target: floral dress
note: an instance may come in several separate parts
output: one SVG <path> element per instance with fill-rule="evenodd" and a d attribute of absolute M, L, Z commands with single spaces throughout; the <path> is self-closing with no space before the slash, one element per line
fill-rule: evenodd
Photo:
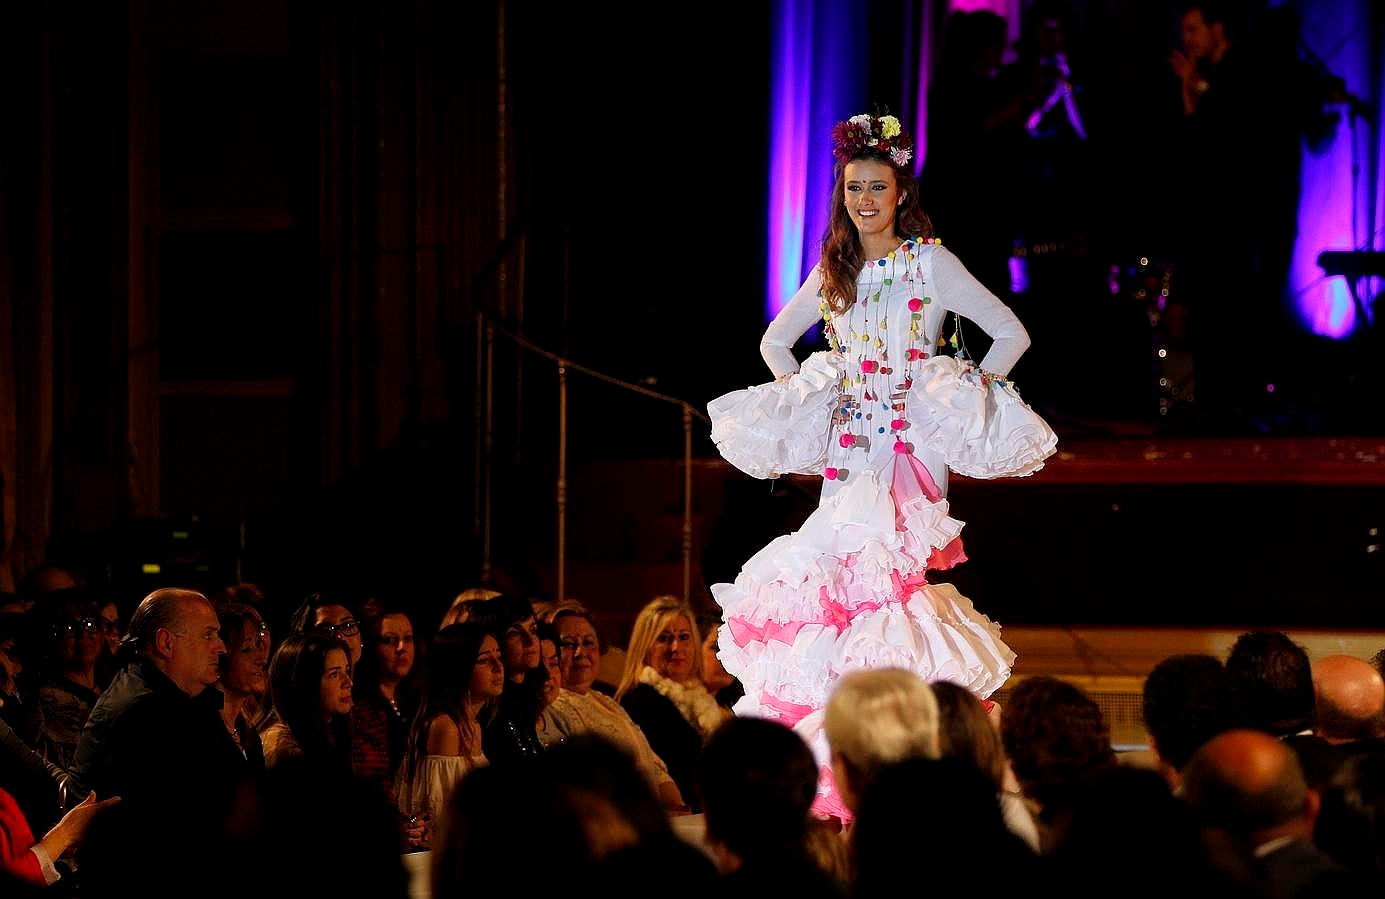
<path fill-rule="evenodd" d="M 780 536 L 746 562 L 734 582 L 711 585 L 731 639 L 721 639 L 719 657 L 746 688 L 735 714 L 776 718 L 795 727 L 811 745 L 822 767 L 816 811 L 850 820 L 833 784 L 821 715 L 835 681 L 846 670 L 887 666 L 905 667 L 927 680 L 954 680 L 986 698 L 1008 679 L 1015 656 L 995 624 L 952 586 L 929 577 L 966 559 L 959 536 L 964 522 L 951 517 L 946 495 L 948 471 L 979 478 L 1031 475 L 1056 448 L 1056 436 L 1003 377 L 1029 345 L 1028 335 L 1012 311 L 971 276 L 953 254 L 934 241 L 913 239 L 861 268 L 856 302 L 840 315 L 833 314 L 820 295 L 821 275 L 816 269 L 765 332 L 761 352 L 778 381 L 728 393 L 711 402 L 712 436 L 724 458 L 746 473 L 763 478 L 791 472 L 824 476 L 820 504 L 796 532 Z M 935 351 L 949 312 L 968 318 L 993 338 L 980 366 Z M 831 349 L 813 353 L 799 366 L 790 348 L 820 318 Z"/>

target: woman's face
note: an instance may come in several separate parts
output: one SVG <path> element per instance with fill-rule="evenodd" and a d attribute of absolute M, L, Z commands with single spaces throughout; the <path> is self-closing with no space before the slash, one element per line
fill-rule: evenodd
<path fill-rule="evenodd" d="M 536 620 L 531 616 L 514 624 L 505 630 L 502 656 L 507 676 L 514 680 L 521 680 L 529 669 L 536 667 L 540 664 L 540 654 Z"/>
<path fill-rule="evenodd" d="M 119 612 L 116 603 L 112 601 L 107 603 L 100 608 L 98 616 L 106 644 L 110 654 L 115 655 L 117 651 L 122 634 Z"/>
<path fill-rule="evenodd" d="M 584 694 L 589 692 L 599 672 L 601 654 L 598 636 L 592 624 L 579 616 L 570 614 L 559 617 L 556 625 L 560 635 L 561 664 L 564 686 L 573 691 Z"/>
<path fill-rule="evenodd" d="M 344 606 L 333 604 L 325 604 L 317 609 L 315 624 L 319 630 L 333 633 L 347 643 L 351 651 L 350 661 L 353 666 L 361 659 L 363 645 L 359 624 L 352 612 Z"/>
<path fill-rule="evenodd" d="M 703 661 L 703 681 L 707 688 L 714 693 L 732 684 L 735 680 L 730 674 L 726 672 L 717 654 L 719 647 L 719 625 L 714 625 L 709 628 L 702 645 Z"/>
<path fill-rule="evenodd" d="M 95 667 L 104 643 L 99 618 L 82 618 L 79 613 L 74 612 L 62 620 L 57 628 L 57 641 L 62 670 L 81 671 L 90 669 Z"/>
<path fill-rule="evenodd" d="M 677 615 L 658 633 L 645 659 L 645 663 L 656 670 L 660 675 L 679 682 L 689 679 L 694 669 L 693 652 L 700 652 L 700 647 L 694 645 L 690 621 L 686 616 Z"/>
<path fill-rule="evenodd" d="M 903 198 L 897 189 L 894 169 L 889 164 L 873 159 L 858 159 L 847 163 L 844 169 L 844 200 L 849 216 L 857 228 L 863 243 L 869 242 L 870 238 L 895 238 L 895 212 Z"/>
<path fill-rule="evenodd" d="M 257 696 L 263 696 L 267 689 L 267 668 L 270 655 L 269 646 L 270 640 L 267 630 L 262 630 L 253 620 L 245 620 L 242 625 L 243 631 L 240 646 L 226 657 L 226 668 L 221 677 L 220 682 L 225 693 Z"/>
<path fill-rule="evenodd" d="M 320 683 L 320 699 L 323 710 L 330 715 L 349 714 L 352 706 L 352 682 L 349 663 L 346 653 L 339 649 L 329 649 L 326 654 L 324 671 Z"/>
<path fill-rule="evenodd" d="M 408 617 L 401 613 L 389 613 L 381 619 L 379 637 L 373 648 L 376 655 L 381 681 L 389 683 L 397 683 L 409 674 L 415 661 L 415 639 L 413 629 Z"/>
<path fill-rule="evenodd" d="M 499 644 L 493 636 L 487 635 L 482 640 L 468 686 L 468 695 L 471 700 L 478 702 L 495 699 L 503 693 L 505 682 L 505 670 Z"/>
<path fill-rule="evenodd" d="M 541 662 L 546 669 L 548 676 L 543 685 L 543 701 L 545 706 L 550 704 L 557 699 L 562 685 L 562 675 L 560 665 L 559 647 L 552 640 L 542 639 L 540 643 Z"/>

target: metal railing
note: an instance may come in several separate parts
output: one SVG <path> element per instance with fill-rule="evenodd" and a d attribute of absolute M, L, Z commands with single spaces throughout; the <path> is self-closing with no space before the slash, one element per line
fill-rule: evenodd
<path fill-rule="evenodd" d="M 475 521 L 481 548 L 480 572 L 482 584 L 488 582 L 491 574 L 491 508 L 494 436 L 494 398 L 495 340 L 498 335 L 523 350 L 548 360 L 556 365 L 558 454 L 555 484 L 556 542 L 556 599 L 566 598 L 568 471 L 568 373 L 577 373 L 659 401 L 674 404 L 682 409 L 683 443 L 683 493 L 682 528 L 683 599 L 691 602 L 693 545 L 693 425 L 695 419 L 710 426 L 710 418 L 688 402 L 615 377 L 580 364 L 542 347 L 488 318 L 484 312 L 476 312 L 477 351 L 477 408 L 475 487 Z"/>

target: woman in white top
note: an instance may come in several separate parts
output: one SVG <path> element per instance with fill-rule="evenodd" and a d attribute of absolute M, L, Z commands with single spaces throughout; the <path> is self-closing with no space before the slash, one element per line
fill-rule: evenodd
<path fill-rule="evenodd" d="M 398 807 L 407 818 L 430 822 L 409 848 L 429 848 L 433 834 L 442 826 L 441 816 L 458 782 L 470 770 L 488 763 L 480 745 L 483 726 L 490 718 L 504 688 L 505 678 L 498 640 L 486 626 L 475 622 L 464 622 L 443 627 L 432 641 L 423 693 L 406 742 L 404 758 L 397 777 Z"/>
<path fill-rule="evenodd" d="M 555 612 L 552 622 L 559 634 L 560 664 L 564 686 L 551 707 L 567 721 L 573 732 L 591 731 L 609 739 L 633 754 L 640 772 L 654 785 L 664 808 L 671 812 L 686 812 L 688 806 L 662 759 L 653 750 L 644 734 L 615 699 L 593 687 L 600 670 L 602 645 L 592 614 L 584 608 L 564 605 Z"/>

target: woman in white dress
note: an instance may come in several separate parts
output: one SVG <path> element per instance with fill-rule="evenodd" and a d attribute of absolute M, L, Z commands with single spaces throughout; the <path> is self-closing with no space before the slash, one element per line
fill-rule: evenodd
<path fill-rule="evenodd" d="M 725 459 L 756 478 L 796 472 L 824 477 L 819 507 L 796 532 L 778 537 L 746 563 L 734 582 L 711 585 L 725 618 L 719 657 L 746 690 L 735 713 L 777 718 L 796 727 L 814 749 L 822 767 L 817 812 L 846 816 L 833 786 L 820 714 L 839 674 L 858 668 L 899 665 L 928 680 L 947 678 L 987 697 L 1007 680 L 1015 657 L 992 622 L 950 584 L 933 582 L 928 575 L 965 560 L 959 536 L 963 522 L 950 517 L 946 496 L 948 470 L 979 478 L 1026 475 L 1038 470 L 1057 445 L 1052 430 L 1024 404 L 1004 377 L 1030 343 L 1018 318 L 934 238 L 911 171 L 912 141 L 894 117 L 861 115 L 836 125 L 832 138 L 836 162 L 830 221 L 818 265 L 764 333 L 760 351 L 777 381 L 726 394 L 709 404 L 713 438 Z M 992 339 L 980 365 L 935 351 L 949 313 L 972 321 Z M 812 353 L 800 365 L 791 347 L 819 321 L 831 349 Z"/>
<path fill-rule="evenodd" d="M 431 643 L 423 692 L 406 743 L 404 758 L 396 779 L 399 810 L 410 823 L 427 822 L 417 840 L 411 839 L 409 848 L 430 848 L 432 835 L 443 826 L 442 815 L 457 784 L 468 771 L 488 763 L 481 747 L 482 730 L 492 714 L 506 683 L 498 640 L 487 626 L 476 622 L 465 622 L 442 627 Z"/>

